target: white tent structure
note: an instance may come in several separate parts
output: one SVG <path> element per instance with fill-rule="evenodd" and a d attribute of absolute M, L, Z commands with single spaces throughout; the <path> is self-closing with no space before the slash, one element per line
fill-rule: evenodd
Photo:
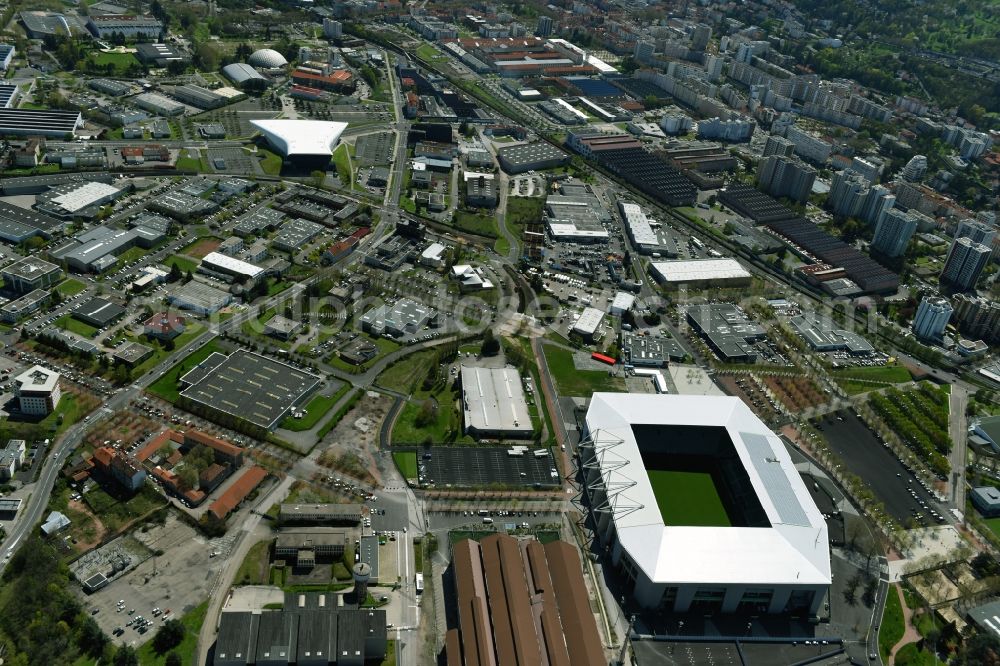
<path fill-rule="evenodd" d="M 349 124 L 342 122 L 283 119 L 264 119 L 262 120 L 252 120 L 251 124 L 261 132 L 271 146 L 285 157 L 290 159 L 303 158 L 330 158 L 342 134 Z"/>

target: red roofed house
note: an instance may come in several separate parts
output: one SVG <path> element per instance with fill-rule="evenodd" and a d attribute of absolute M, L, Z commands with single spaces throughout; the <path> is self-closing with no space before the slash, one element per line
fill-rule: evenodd
<path fill-rule="evenodd" d="M 175 338 L 184 332 L 185 328 L 185 318 L 177 315 L 165 312 L 161 312 L 152 314 L 144 323 L 144 334 L 149 337 L 161 340 L 169 340 Z"/>
<path fill-rule="evenodd" d="M 267 477 L 268 472 L 261 467 L 254 465 L 241 476 L 214 502 L 209 506 L 209 511 L 222 521 Z"/>
<path fill-rule="evenodd" d="M 298 68 L 291 73 L 292 80 L 297 85 L 325 90 L 340 92 L 353 90 L 354 86 L 353 74 L 346 70 L 337 70 L 327 75 L 314 71 Z"/>
<path fill-rule="evenodd" d="M 129 491 L 134 492 L 141 488 L 146 478 L 146 472 L 135 458 L 110 447 L 100 447 L 94 451 L 93 461 L 96 469 L 106 476 L 113 479 Z"/>
<path fill-rule="evenodd" d="M 211 448 L 215 453 L 216 462 L 230 464 L 235 468 L 242 466 L 244 449 L 229 442 L 206 434 L 196 430 L 189 430 L 184 433 L 183 447 L 192 448 L 197 445 L 202 445 Z"/>

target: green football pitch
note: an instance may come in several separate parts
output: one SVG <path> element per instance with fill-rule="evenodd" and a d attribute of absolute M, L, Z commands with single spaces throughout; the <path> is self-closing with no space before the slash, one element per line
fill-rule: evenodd
<path fill-rule="evenodd" d="M 672 526 L 704 526 L 729 527 L 731 523 L 711 475 L 706 472 L 672 471 L 646 470 L 665 525 Z"/>

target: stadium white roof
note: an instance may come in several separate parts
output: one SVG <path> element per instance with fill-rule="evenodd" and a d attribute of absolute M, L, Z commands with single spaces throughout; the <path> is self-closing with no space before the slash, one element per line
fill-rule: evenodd
<path fill-rule="evenodd" d="M 594 393 L 586 417 L 587 432 L 592 439 L 604 484 L 617 490 L 612 498 L 615 528 L 622 547 L 651 580 L 659 583 L 828 585 L 832 578 L 826 525 L 782 443 L 738 398 L 709 396 Z M 717 527 L 665 525 L 632 428 L 632 424 L 725 427 L 771 527 Z"/>
<path fill-rule="evenodd" d="M 751 277 L 749 272 L 745 270 L 737 260 L 729 258 L 710 259 L 652 262 L 652 269 L 659 274 L 661 280 L 667 282 L 686 282 L 729 279 L 742 279 Z"/>
<path fill-rule="evenodd" d="M 264 119 L 262 120 L 251 120 L 251 124 L 263 133 L 269 142 L 286 157 L 332 155 L 333 150 L 348 125 L 344 122 L 280 119 Z"/>

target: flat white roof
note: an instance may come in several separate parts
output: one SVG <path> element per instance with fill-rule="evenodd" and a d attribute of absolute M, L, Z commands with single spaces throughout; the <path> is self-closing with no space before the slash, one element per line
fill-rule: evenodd
<path fill-rule="evenodd" d="M 340 137 L 347 127 L 349 123 L 329 121 L 278 119 L 250 120 L 252 125 L 262 132 L 270 143 L 286 156 L 331 155 Z"/>
<path fill-rule="evenodd" d="M 115 196 L 119 193 L 119 189 L 109 184 L 94 181 L 90 181 L 53 198 L 52 202 L 69 212 L 75 212 L 86 208 L 97 203 L 102 203 Z"/>
<path fill-rule="evenodd" d="M 719 259 L 712 259 L 665 261 L 652 262 L 652 268 L 664 282 L 678 282 L 701 281 L 725 279 L 738 279 L 751 278 L 750 274 L 737 260 L 730 258 L 723 258 Z"/>
<path fill-rule="evenodd" d="M 496 369 L 462 366 L 461 371 L 464 414 L 466 427 L 474 428 L 480 431 L 497 431 L 515 433 L 531 433 L 533 429 L 518 370 L 511 368 L 502 368 Z"/>
<path fill-rule="evenodd" d="M 561 237 L 596 238 L 606 239 L 610 237 L 606 229 L 580 229 L 575 223 L 569 222 L 557 222 L 549 221 L 548 225 L 551 235 L 557 239 Z"/>
<path fill-rule="evenodd" d="M 52 392 L 56 387 L 61 374 L 57 372 L 49 370 L 39 365 L 35 365 L 30 368 L 16 377 L 15 382 L 22 390 L 36 392 L 40 391 L 45 392 Z"/>
<path fill-rule="evenodd" d="M 634 305 L 636 299 L 634 295 L 626 292 L 619 291 L 615 295 L 610 307 L 613 310 L 622 310 L 620 311 L 630 310 Z"/>
<path fill-rule="evenodd" d="M 625 551 L 653 582 L 673 584 L 829 585 L 831 578 L 827 526 L 782 443 L 737 397 L 594 393 L 585 421 L 588 435 L 593 442 L 604 486 L 615 489 L 611 501 L 617 537 Z M 714 527 L 665 525 L 632 428 L 632 424 L 707 427 L 725 427 L 771 527 Z"/>
<path fill-rule="evenodd" d="M 629 227 L 630 233 L 635 244 L 654 246 L 659 244 L 657 237 L 650 224 L 647 217 L 639 205 L 632 203 L 619 202 L 620 211 L 625 224 Z"/>
<path fill-rule="evenodd" d="M 230 271 L 248 276 L 254 278 L 264 272 L 264 269 L 255 265 L 218 252 L 211 252 L 202 259 L 203 263 Z"/>
<path fill-rule="evenodd" d="M 604 312 L 592 307 L 586 307 L 579 316 L 572 329 L 586 335 L 591 335 L 596 332 L 604 316 Z"/>
<path fill-rule="evenodd" d="M 588 54 L 580 48 L 564 39 L 553 38 L 548 40 L 549 43 L 554 45 L 557 44 L 583 55 L 586 62 L 603 74 L 614 73 L 619 72 L 616 68 L 606 62 L 595 56 Z"/>
<path fill-rule="evenodd" d="M 434 260 L 440 260 L 442 255 L 446 249 L 444 245 L 437 242 L 432 242 L 422 253 L 422 258 Z"/>

